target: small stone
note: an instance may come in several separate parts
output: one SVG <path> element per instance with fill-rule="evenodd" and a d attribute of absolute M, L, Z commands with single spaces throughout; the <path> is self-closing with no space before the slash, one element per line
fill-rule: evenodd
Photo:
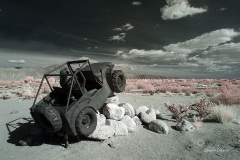
<path fill-rule="evenodd" d="M 2 95 L 2 97 L 4 100 L 9 99 L 11 99 L 12 95 L 10 92 L 4 92 Z"/>
<path fill-rule="evenodd" d="M 135 115 L 140 116 L 140 113 L 144 112 L 145 114 L 148 109 L 149 108 L 145 106 L 141 106 L 139 107 L 135 110 Z"/>
<path fill-rule="evenodd" d="M 107 105 L 103 107 L 103 114 L 109 119 L 117 120 L 121 120 L 123 117 L 125 113 L 125 109 L 122 107 L 120 107 L 113 103 L 108 103 Z"/>
<path fill-rule="evenodd" d="M 149 125 L 149 129 L 157 133 L 168 134 L 169 134 L 169 128 L 165 122 L 161 120 L 155 120 L 151 121 Z"/>
<path fill-rule="evenodd" d="M 134 116 L 132 119 L 135 121 L 136 125 L 142 125 L 142 123 L 138 116 Z"/>
<path fill-rule="evenodd" d="M 119 104 L 119 98 L 117 96 L 113 96 L 108 98 L 107 99 L 105 103 L 110 103 Z"/>
<path fill-rule="evenodd" d="M 126 125 L 121 121 L 111 120 L 112 119 L 107 119 L 106 121 L 106 125 L 108 125 L 114 129 L 115 131 L 114 135 L 117 136 L 123 136 L 128 134 L 128 130 Z"/>
<path fill-rule="evenodd" d="M 27 137 L 23 139 L 18 142 L 21 146 L 31 146 L 32 145 L 32 141 L 33 141 L 31 136 Z"/>
<path fill-rule="evenodd" d="M 20 112 L 16 110 L 15 110 L 14 110 L 9 113 L 11 114 L 16 114 Z"/>
<path fill-rule="evenodd" d="M 188 121 L 184 119 L 184 120 L 181 121 L 177 127 L 176 125 L 176 129 L 180 131 L 190 132 L 195 130 L 195 127 Z"/>
<path fill-rule="evenodd" d="M 100 140 L 104 140 L 108 139 L 108 138 L 113 136 L 115 132 L 115 131 L 112 127 L 105 125 L 100 125 L 102 126 L 97 126 L 93 133 L 88 136 L 90 138 Z"/>
<path fill-rule="evenodd" d="M 125 109 L 125 115 L 127 115 L 131 117 L 134 117 L 135 115 L 135 111 L 132 105 L 128 103 L 121 103 L 117 106 L 122 107 Z"/>
<path fill-rule="evenodd" d="M 158 111 L 157 113 L 156 111 L 156 117 L 157 119 L 161 119 L 164 120 L 163 114 Z"/>
<path fill-rule="evenodd" d="M 127 126 L 128 132 L 132 132 L 131 133 L 135 131 L 136 127 L 136 123 L 135 122 L 130 116 L 126 115 L 125 115 L 121 121 Z"/>

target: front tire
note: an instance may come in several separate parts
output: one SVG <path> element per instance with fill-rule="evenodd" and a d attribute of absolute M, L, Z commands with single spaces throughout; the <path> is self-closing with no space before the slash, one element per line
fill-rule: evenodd
<path fill-rule="evenodd" d="M 90 135 L 96 128 L 97 124 L 97 117 L 96 113 L 93 109 L 88 107 L 88 108 L 83 109 L 78 115 L 76 119 L 76 128 L 78 135 L 86 136 L 86 137 Z"/>
<path fill-rule="evenodd" d="M 121 70 L 115 70 L 112 75 L 112 80 L 113 84 L 114 92 L 119 93 L 124 91 L 125 90 L 126 82 L 126 78 L 124 74 Z"/>
<path fill-rule="evenodd" d="M 39 105 L 38 107 L 37 105 L 32 114 L 33 114 L 35 122 L 43 128 L 48 132 L 55 132 L 60 131 L 63 125 L 62 124 L 62 120 L 60 116 L 60 115 L 56 109 L 50 106 L 43 106 Z"/>

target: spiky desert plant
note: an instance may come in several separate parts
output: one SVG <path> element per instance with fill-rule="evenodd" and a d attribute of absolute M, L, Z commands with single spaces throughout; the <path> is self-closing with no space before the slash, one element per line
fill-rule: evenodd
<path fill-rule="evenodd" d="M 227 106 L 219 105 L 221 106 L 216 106 L 212 107 L 210 114 L 212 119 L 220 123 L 229 123 L 233 121 L 233 119 L 234 121 L 236 117 L 236 113 L 235 111 L 232 107 L 228 106 Z"/>
<path fill-rule="evenodd" d="M 166 106 L 168 110 L 172 113 L 175 118 L 177 123 L 181 122 L 183 118 L 187 117 L 187 115 L 188 117 L 190 113 L 189 112 L 189 106 L 185 104 L 172 104 L 168 102 L 163 103 L 165 104 L 165 108 Z"/>
<path fill-rule="evenodd" d="M 199 116 L 201 120 L 207 116 L 209 115 L 210 111 L 210 109 L 209 111 L 211 105 L 213 104 L 205 99 L 200 99 L 196 101 L 190 106 L 191 111 L 192 110 L 196 110 L 194 111 L 198 112 Z"/>

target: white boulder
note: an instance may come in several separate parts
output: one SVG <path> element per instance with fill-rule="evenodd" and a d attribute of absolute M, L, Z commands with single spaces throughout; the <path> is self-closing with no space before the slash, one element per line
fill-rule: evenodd
<path fill-rule="evenodd" d="M 156 113 L 154 109 L 152 108 L 150 108 L 150 109 L 146 111 L 146 113 L 153 117 L 155 120 L 156 118 Z"/>
<path fill-rule="evenodd" d="M 121 120 L 123 117 L 125 113 L 125 109 L 122 107 L 120 107 L 113 103 L 107 103 L 109 104 L 105 104 L 107 105 L 103 107 L 103 114 L 109 119 L 117 120 Z"/>
<path fill-rule="evenodd" d="M 123 136 L 128 134 L 128 130 L 126 125 L 121 121 L 111 120 L 112 119 L 107 119 L 106 121 L 106 125 L 108 125 L 112 128 L 113 128 L 115 132 L 114 133 L 115 136 Z"/>
<path fill-rule="evenodd" d="M 149 125 L 149 129 L 157 133 L 168 134 L 169 134 L 169 128 L 165 122 L 161 120 L 155 120 L 151 121 Z"/>
<path fill-rule="evenodd" d="M 147 110 L 145 114 L 145 112 L 141 112 L 140 117 L 142 122 L 148 124 L 149 124 L 151 121 L 156 120 L 156 115 L 155 110 L 151 108 L 152 109 Z"/>
<path fill-rule="evenodd" d="M 127 115 L 131 117 L 134 117 L 135 115 L 135 111 L 132 105 L 128 103 L 121 103 L 117 106 L 122 107 L 125 109 L 125 115 Z"/>
<path fill-rule="evenodd" d="M 106 119 L 106 117 L 102 114 L 97 114 L 97 126 L 104 125 L 105 125 Z"/>
<path fill-rule="evenodd" d="M 138 116 L 134 116 L 132 119 L 135 121 L 136 125 L 141 125 L 142 123 Z"/>
<path fill-rule="evenodd" d="M 148 109 L 149 108 L 145 106 L 142 106 L 138 107 L 135 111 L 135 115 L 139 116 L 140 114 L 140 113 L 144 112 L 145 113 Z"/>
<path fill-rule="evenodd" d="M 105 103 L 112 103 L 119 104 L 119 98 L 117 96 L 113 96 L 108 98 L 107 99 Z"/>
<path fill-rule="evenodd" d="M 142 112 L 141 111 L 140 117 L 142 122 L 148 124 L 152 121 L 157 119 L 152 116 L 146 113 Z"/>
<path fill-rule="evenodd" d="M 156 114 L 156 118 L 159 119 L 164 119 L 162 113 L 159 112 L 161 111 L 155 110 Z"/>
<path fill-rule="evenodd" d="M 128 132 L 132 132 L 131 133 L 135 131 L 136 127 L 136 123 L 135 122 L 130 116 L 126 115 L 125 115 L 121 121 L 127 126 Z"/>
<path fill-rule="evenodd" d="M 180 131 L 185 131 L 187 132 L 194 131 L 196 128 L 192 125 L 193 124 L 188 121 L 184 119 L 178 124 L 180 125 L 176 126 L 176 129 Z"/>
<path fill-rule="evenodd" d="M 113 136 L 115 132 L 115 130 L 111 127 L 107 125 L 100 125 L 102 126 L 97 126 L 93 133 L 88 136 L 90 138 L 100 140 L 104 140 L 108 139 L 108 138 Z"/>

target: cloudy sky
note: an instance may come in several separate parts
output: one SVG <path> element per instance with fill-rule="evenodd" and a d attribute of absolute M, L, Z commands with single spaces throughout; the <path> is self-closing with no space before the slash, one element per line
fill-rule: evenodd
<path fill-rule="evenodd" d="M 0 66 L 12 66 L 16 65 L 25 66 L 44 65 L 54 63 L 51 61 L 44 63 L 43 57 L 48 57 L 48 60 L 59 61 L 66 59 L 75 59 L 83 56 L 100 61 L 111 61 L 127 72 L 139 74 L 149 74 L 185 78 L 240 78 L 240 0 L 219 0 L 215 1 L 205 0 L 141 0 L 137 1 L 125 0 L 89 0 L 87 1 L 75 0 L 68 1 L 64 0 L 53 0 L 49 1 L 43 0 L 0 0 Z M 11 62 L 19 62 L 19 64 L 15 64 Z"/>

